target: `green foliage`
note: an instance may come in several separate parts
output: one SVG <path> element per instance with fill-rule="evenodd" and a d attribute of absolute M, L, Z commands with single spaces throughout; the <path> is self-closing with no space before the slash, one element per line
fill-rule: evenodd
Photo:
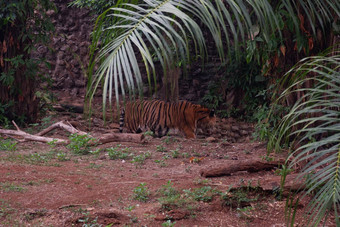
<path fill-rule="evenodd" d="M 280 88 L 287 87 L 283 92 L 279 89 L 277 93 L 279 94 L 278 103 L 282 102 L 292 95 L 299 97 L 290 110 L 282 119 L 279 125 L 270 138 L 268 145 L 269 149 L 274 149 L 279 152 L 284 146 L 290 147 L 292 152 L 288 158 L 290 162 L 288 168 L 292 168 L 297 165 L 303 165 L 298 179 L 310 175 L 306 182 L 307 188 L 304 195 L 316 193 L 308 206 L 309 224 L 317 226 L 330 212 L 334 212 L 335 220 L 338 226 L 340 223 L 338 212 L 340 209 L 339 203 L 340 199 L 340 176 L 339 172 L 340 168 L 340 129 L 339 131 L 340 119 L 339 111 L 340 109 L 340 75 L 339 71 L 340 65 L 340 58 L 339 51 L 332 50 L 332 55 L 315 56 L 304 59 L 287 73 L 284 76 L 280 82 Z M 299 144 L 298 148 L 294 148 L 294 144 Z M 291 202 L 291 207 L 294 207 L 293 202 Z M 306 84 L 312 85 L 306 87 Z"/>
<path fill-rule="evenodd" d="M 150 152 L 146 152 L 146 153 L 140 155 L 136 155 L 133 157 L 131 162 L 137 164 L 141 165 L 144 164 L 145 160 L 151 157 L 151 153 Z"/>
<path fill-rule="evenodd" d="M 128 147 L 124 148 L 120 148 L 121 146 L 121 144 L 119 144 L 114 147 L 105 149 L 108 151 L 109 158 L 114 160 L 119 159 L 127 159 L 131 158 L 131 153 Z"/>
<path fill-rule="evenodd" d="M 9 0 L 7 1 L 0 1 L 0 40 L 1 46 L 0 57 L 1 61 L 0 66 L 0 88 L 3 92 L 0 98 L 0 124 L 7 124 L 8 119 L 15 119 L 16 123 L 21 124 L 25 121 L 33 121 L 35 114 L 25 112 L 24 107 L 32 103 L 23 103 L 22 90 L 25 90 L 25 100 L 30 98 L 35 99 L 35 83 L 31 83 L 39 78 L 42 81 L 47 79 L 40 70 L 39 64 L 44 63 L 43 59 L 32 58 L 31 53 L 35 48 L 37 44 L 47 43 L 49 40 L 49 33 L 54 30 L 50 18 L 46 15 L 47 11 L 54 8 L 54 4 L 49 0 L 37 0 L 19 1 Z M 34 111 L 38 111 L 38 105 L 29 107 Z"/>
<path fill-rule="evenodd" d="M 159 152 L 167 152 L 166 146 L 165 148 L 163 145 L 157 145 L 156 147 L 156 151 Z"/>
<path fill-rule="evenodd" d="M 15 183 L 9 182 L 3 182 L 5 183 L 0 183 L 0 187 L 1 191 L 6 192 L 23 192 L 25 190 L 22 186 L 14 184 Z"/>
<path fill-rule="evenodd" d="M 176 222 L 177 221 L 173 222 L 170 220 L 165 221 L 167 222 L 162 223 L 162 227 L 174 227 L 176 223 Z"/>
<path fill-rule="evenodd" d="M 74 154 L 80 155 L 84 155 L 89 154 L 92 144 L 95 140 L 95 139 L 87 135 L 79 135 L 75 133 L 76 134 L 72 134 L 69 136 L 70 142 L 67 146 Z"/>
<path fill-rule="evenodd" d="M 211 186 L 204 186 L 200 188 L 196 188 L 192 190 L 191 189 L 185 190 L 183 190 L 185 193 L 187 197 L 192 198 L 197 201 L 209 202 L 212 201 L 214 195 L 218 194 L 218 192 L 210 187 Z"/>
<path fill-rule="evenodd" d="M 256 123 L 255 130 L 253 134 L 254 139 L 255 139 L 263 141 L 270 139 L 269 138 L 273 133 L 275 129 L 284 115 L 288 112 L 288 107 L 276 103 L 272 103 L 269 108 L 267 105 L 259 106 L 254 113 L 253 119 Z"/>
<path fill-rule="evenodd" d="M 149 200 L 150 191 L 148 189 L 146 185 L 146 183 L 141 183 L 140 185 L 135 188 L 134 187 L 133 194 L 134 192 L 133 199 L 143 202 L 145 202 Z"/>
<path fill-rule="evenodd" d="M 243 188 L 241 188 L 231 192 L 229 189 L 226 193 L 223 193 L 221 197 L 222 201 L 222 204 L 227 206 L 241 208 L 239 207 L 244 207 L 244 204 L 249 204 L 249 202 L 253 202 L 258 200 L 258 198 L 251 198 L 248 196 L 249 192 L 249 191 Z"/>
<path fill-rule="evenodd" d="M 56 157 L 58 161 L 63 161 L 61 162 L 65 161 L 69 161 L 70 159 L 65 152 L 58 152 L 56 155 Z"/>
<path fill-rule="evenodd" d="M 0 136 L 1 141 L 0 139 L 0 151 L 15 151 L 16 149 L 17 142 L 13 142 L 13 140 L 9 139 L 4 139 L 1 137 Z"/>
<path fill-rule="evenodd" d="M 79 223 L 83 223 L 82 227 L 100 227 L 103 225 L 99 224 L 98 223 L 98 217 L 94 218 L 94 219 L 90 217 L 88 212 L 85 212 L 83 213 L 85 216 L 79 219 L 78 220 Z"/>

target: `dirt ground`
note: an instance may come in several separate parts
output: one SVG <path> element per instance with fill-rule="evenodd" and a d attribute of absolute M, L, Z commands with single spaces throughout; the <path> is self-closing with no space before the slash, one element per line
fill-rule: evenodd
<path fill-rule="evenodd" d="M 229 143 L 227 138 L 211 142 L 201 137 L 194 140 L 188 140 L 178 135 L 171 135 L 160 139 L 147 136 L 145 143 L 110 143 L 90 148 L 93 151 L 85 155 L 76 154 L 72 149 L 61 145 L 55 146 L 34 142 L 17 143 L 15 150 L 0 151 L 0 226 L 197 226 L 285 226 L 285 209 L 286 199 L 278 200 L 273 185 L 273 191 L 263 191 L 258 188 L 263 180 L 278 174 L 274 170 L 251 173 L 244 171 L 235 173 L 229 176 L 206 178 L 200 176 L 200 170 L 219 166 L 228 165 L 258 157 L 262 158 L 266 157 L 266 147 L 265 143 L 247 141 L 243 143 Z M 304 198 L 298 205 L 295 226 L 306 226 L 303 213 L 309 198 Z M 52 137 L 67 138 L 67 133 L 58 130 L 46 135 Z M 104 133 L 107 129 L 93 128 L 90 133 L 95 137 Z M 243 190 L 228 192 L 230 187 L 244 185 Z M 335 226 L 331 217 L 325 226 Z"/>

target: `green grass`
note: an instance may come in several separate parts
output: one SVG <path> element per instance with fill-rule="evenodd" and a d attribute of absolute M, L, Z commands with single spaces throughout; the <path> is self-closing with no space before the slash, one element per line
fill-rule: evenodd
<path fill-rule="evenodd" d="M 141 183 L 141 184 L 133 189 L 133 199 L 143 202 L 147 202 L 149 199 L 150 194 L 151 194 L 147 186 L 146 187 L 146 183 Z"/>
<path fill-rule="evenodd" d="M 22 192 L 26 190 L 25 188 L 20 185 L 15 184 L 10 182 L 3 182 L 5 183 L 0 183 L 0 187 L 1 191 L 6 192 Z"/>
<path fill-rule="evenodd" d="M 0 138 L 0 151 L 15 151 L 16 149 L 17 142 L 13 142 L 13 140 L 9 139 L 3 139 L 1 136 Z"/>

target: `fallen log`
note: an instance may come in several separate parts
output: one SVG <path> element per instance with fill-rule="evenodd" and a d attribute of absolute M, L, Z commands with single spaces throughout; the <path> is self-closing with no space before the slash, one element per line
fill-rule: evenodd
<path fill-rule="evenodd" d="M 111 133 L 109 134 L 105 134 L 98 138 L 97 142 L 102 144 L 112 142 L 131 142 L 138 143 L 143 142 L 144 138 L 145 138 L 143 134 L 122 133 Z"/>
<path fill-rule="evenodd" d="M 57 144 L 68 144 L 69 142 L 68 140 L 48 137 L 42 136 L 53 130 L 59 128 L 69 132 L 72 134 L 85 135 L 92 137 L 91 135 L 75 128 L 68 122 L 64 122 L 62 121 L 55 123 L 47 128 L 38 133 L 34 135 L 27 133 L 23 131 L 16 125 L 14 121 L 12 122 L 17 130 L 12 130 L 0 129 L 0 133 L 9 136 L 13 136 L 21 138 L 14 138 L 21 142 L 28 141 L 35 141 L 47 143 L 53 141 Z M 98 138 L 92 138 L 96 139 L 92 142 L 92 145 L 109 143 L 110 142 L 130 142 L 139 143 L 143 142 L 144 138 L 144 134 L 120 133 L 111 133 L 109 134 L 105 134 Z"/>
<path fill-rule="evenodd" d="M 73 127 L 70 123 L 61 121 L 56 123 L 55 123 L 50 126 L 47 128 L 36 134 L 34 135 L 38 136 L 42 136 L 53 130 L 58 128 L 63 129 L 71 133 L 72 134 L 77 133 L 75 134 L 84 135 L 88 135 L 87 133 L 79 130 Z"/>
<path fill-rule="evenodd" d="M 50 142 L 55 141 L 56 144 L 64 144 L 68 143 L 68 141 L 63 139 L 53 138 L 49 137 L 45 137 L 37 135 L 32 135 L 23 131 L 18 127 L 14 121 L 12 121 L 17 130 L 12 130 L 0 129 L 0 134 L 15 136 L 23 139 L 23 141 L 35 141 L 47 143 Z"/>
<path fill-rule="evenodd" d="M 234 161 L 230 164 L 221 166 L 222 167 L 217 167 L 209 169 L 204 169 L 200 171 L 200 175 L 204 177 L 214 177 L 227 176 L 232 174 L 233 173 L 240 171 L 257 172 L 263 170 L 269 170 L 277 167 L 285 162 L 285 159 L 281 159 L 269 162 L 261 159 L 251 159 L 253 160 L 238 161 Z"/>

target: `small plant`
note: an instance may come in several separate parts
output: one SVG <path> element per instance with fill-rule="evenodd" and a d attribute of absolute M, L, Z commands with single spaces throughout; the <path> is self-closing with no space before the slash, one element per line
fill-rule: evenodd
<path fill-rule="evenodd" d="M 65 152 L 58 152 L 56 155 L 58 161 L 66 161 L 70 160 L 70 159 Z"/>
<path fill-rule="evenodd" d="M 133 199 L 143 202 L 145 202 L 149 200 L 149 198 L 150 192 L 146 186 L 146 183 L 141 183 L 140 185 L 135 188 L 134 188 L 133 192 L 134 194 Z"/>
<path fill-rule="evenodd" d="M 129 148 L 118 149 L 121 147 L 121 144 L 119 144 L 114 147 L 105 149 L 108 151 L 109 158 L 114 160 L 119 159 L 126 159 L 130 158 L 130 152 Z"/>
<path fill-rule="evenodd" d="M 56 151 L 57 142 L 56 144 L 57 141 L 58 140 L 54 139 L 51 141 L 46 143 L 49 145 L 51 151 Z"/>
<path fill-rule="evenodd" d="M 90 163 L 88 167 L 85 168 L 96 169 L 98 169 L 102 167 L 104 165 L 99 165 L 94 163 Z"/>
<path fill-rule="evenodd" d="M 15 209 L 11 207 L 9 203 L 6 201 L 2 199 L 0 199 L 0 218 L 5 217 L 11 213 L 11 212 L 15 211 Z"/>
<path fill-rule="evenodd" d="M 249 188 L 248 191 L 243 188 L 241 188 L 232 192 L 229 190 L 225 193 L 222 194 L 222 200 L 223 205 L 227 205 L 227 206 L 240 208 L 248 206 L 250 202 L 253 202 L 258 200 L 258 196 L 257 196 L 254 198 L 249 198 L 248 196 L 249 192 Z"/>
<path fill-rule="evenodd" d="M 170 155 L 171 153 L 172 158 L 178 158 L 180 154 L 179 155 L 179 150 L 181 149 L 177 148 L 174 150 L 170 150 Z"/>
<path fill-rule="evenodd" d="M 164 196 L 170 196 L 177 195 L 179 193 L 173 186 L 173 184 L 170 179 L 167 183 L 168 184 L 162 185 L 162 188 L 157 191 Z"/>
<path fill-rule="evenodd" d="M 156 151 L 159 152 L 167 152 L 166 148 L 162 145 L 158 145 L 156 148 Z"/>
<path fill-rule="evenodd" d="M 131 212 L 131 211 L 135 209 L 135 206 L 133 205 L 131 205 L 125 208 L 125 209 Z"/>
<path fill-rule="evenodd" d="M 182 157 L 185 158 L 189 158 L 190 156 L 190 154 L 186 152 L 184 152 L 183 154 L 182 152 Z"/>
<path fill-rule="evenodd" d="M 152 136 L 153 138 L 154 134 L 152 131 L 147 131 L 143 133 L 145 136 Z"/>
<path fill-rule="evenodd" d="M 159 164 L 160 167 L 166 167 L 167 165 L 165 161 L 163 160 L 165 159 L 160 159 L 162 160 L 155 160 L 154 162 L 158 164 Z"/>
<path fill-rule="evenodd" d="M 82 227 L 101 227 L 102 225 L 97 222 L 98 217 L 95 218 L 91 220 L 90 216 L 89 218 L 89 213 L 87 212 L 82 214 L 86 215 L 82 218 L 77 220 L 79 221 L 77 222 L 83 223 Z"/>
<path fill-rule="evenodd" d="M 13 184 L 14 183 L 6 182 L 4 183 L 0 183 L 0 189 L 5 192 L 23 192 L 25 190 L 22 186 Z"/>
<path fill-rule="evenodd" d="M 92 145 L 90 144 L 92 143 L 96 140 L 95 139 L 86 135 L 71 134 L 69 138 L 70 139 L 70 143 L 71 144 L 67 145 L 67 148 L 71 149 L 71 151 L 75 154 L 80 155 L 84 155 L 88 154 Z"/>
<path fill-rule="evenodd" d="M 209 202 L 212 201 L 213 196 L 217 194 L 218 192 L 210 187 L 211 186 L 203 186 L 205 187 L 198 188 L 191 190 L 192 189 L 184 190 L 184 191 L 187 197 L 191 197 L 193 199 L 197 201 Z"/>
<path fill-rule="evenodd" d="M 165 221 L 167 222 L 162 223 L 162 227 L 174 227 L 176 223 L 176 222 L 177 221 L 173 222 L 170 220 Z"/>
<path fill-rule="evenodd" d="M 139 155 L 134 156 L 131 162 L 137 164 L 141 165 L 144 164 L 145 160 L 151 157 L 151 153 L 150 152 L 146 152 L 146 153 Z"/>
<path fill-rule="evenodd" d="M 4 139 L 0 137 L 1 138 L 0 143 L 0 151 L 15 151 L 16 149 L 17 142 L 13 142 L 12 140 L 8 139 Z"/>
<path fill-rule="evenodd" d="M 168 145 L 177 141 L 177 139 L 172 137 L 168 135 L 163 141 L 164 143 Z"/>

